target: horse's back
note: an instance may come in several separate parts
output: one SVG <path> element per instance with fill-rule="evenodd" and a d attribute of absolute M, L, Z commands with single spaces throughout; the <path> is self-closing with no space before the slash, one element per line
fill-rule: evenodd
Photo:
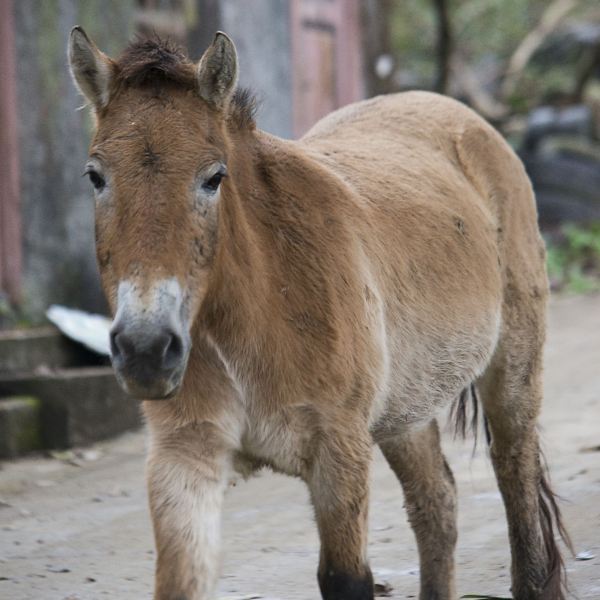
<path fill-rule="evenodd" d="M 475 131 L 490 139 L 494 151 L 504 143 L 495 139 L 493 130 L 465 106 L 453 100 L 431 93 L 411 92 L 388 96 L 382 96 L 346 107 L 333 113 L 317 124 L 300 142 L 346 183 L 368 231 L 364 238 L 375 268 L 380 267 L 382 285 L 389 296 L 408 298 L 417 287 L 424 304 L 437 311 L 436 303 L 443 298 L 447 305 L 456 302 L 458 312 L 465 301 L 468 288 L 477 287 L 480 299 L 489 295 L 491 303 L 499 292 L 497 230 L 500 221 L 499 210 L 486 186 L 488 177 L 476 172 L 477 168 L 461 155 L 460 141 L 466 132 Z M 390 276 L 390 265 L 397 275 Z"/>
<path fill-rule="evenodd" d="M 343 108 L 318 123 L 299 143 L 336 173 L 348 186 L 364 222 L 363 238 L 370 270 L 384 304 L 387 347 L 395 349 L 390 355 L 390 372 L 410 386 L 390 383 L 390 389 L 407 391 L 391 401 L 388 409 L 404 420 L 411 411 L 416 419 L 421 408 L 425 417 L 434 405 L 441 406 L 482 373 L 496 348 L 510 287 L 543 289 L 546 280 L 532 188 L 518 158 L 498 133 L 470 109 L 454 100 L 430 93 L 415 92 L 380 97 Z M 384 432 L 388 425 L 384 420 L 379 424 Z"/>
<path fill-rule="evenodd" d="M 451 192 L 468 185 L 485 207 L 490 210 L 490 216 L 496 218 L 502 207 L 494 203 L 494 189 L 516 177 L 527 183 L 525 172 L 514 173 L 515 165 L 521 164 L 503 139 L 490 125 L 465 105 L 451 98 L 428 92 L 408 92 L 378 97 L 346 106 L 330 114 L 316 124 L 301 140 L 302 144 L 323 154 L 330 166 L 363 195 L 384 195 L 388 186 L 393 187 L 397 200 L 404 194 L 412 200 L 452 203 L 456 195 Z M 370 180 L 371 175 L 377 179 L 380 189 L 374 190 Z"/>
<path fill-rule="evenodd" d="M 332 113 L 317 123 L 299 142 L 315 153 L 356 192 L 359 199 L 367 205 L 383 235 L 390 226 L 397 238 L 412 239 L 416 234 L 443 240 L 452 245 L 457 229 L 464 239 L 470 237 L 482 253 L 492 243 L 495 268 L 505 272 L 511 265 L 522 264 L 516 270 L 527 271 L 527 278 L 538 286 L 545 285 L 543 244 L 539 235 L 535 201 L 529 180 L 521 162 L 499 133 L 471 109 L 456 100 L 429 92 L 406 92 L 372 99 L 350 105 Z M 480 262 L 486 262 L 482 254 Z"/>

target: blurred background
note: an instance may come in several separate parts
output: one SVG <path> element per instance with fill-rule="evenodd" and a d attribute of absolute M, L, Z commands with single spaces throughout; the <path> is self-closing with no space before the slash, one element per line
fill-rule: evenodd
<path fill-rule="evenodd" d="M 256 91 L 261 101 L 259 126 L 283 137 L 298 137 L 323 115 L 347 103 L 373 95 L 410 89 L 428 89 L 455 96 L 473 107 L 500 130 L 520 154 L 536 187 L 541 221 L 549 246 L 549 267 L 554 290 L 585 291 L 598 288 L 600 240 L 600 47 L 600 4 L 593 0 L 78 0 L 2 0 L 0 8 L 0 326 L 40 323 L 49 304 L 60 303 L 93 311 L 104 311 L 93 251 L 93 204 L 87 181 L 81 178 L 92 122 L 68 75 L 65 47 L 72 25 L 80 23 L 107 54 L 118 54 L 135 33 L 156 33 L 179 40 L 197 59 L 219 28 L 229 33 L 237 44 L 241 63 L 241 83 Z"/>

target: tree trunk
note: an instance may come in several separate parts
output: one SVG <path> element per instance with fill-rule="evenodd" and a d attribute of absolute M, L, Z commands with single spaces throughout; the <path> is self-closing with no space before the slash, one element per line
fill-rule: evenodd
<path fill-rule="evenodd" d="M 396 61 L 391 41 L 391 28 L 393 8 L 394 4 L 393 0 L 365 0 L 362 13 L 363 29 L 364 70 L 366 93 L 368 97 L 397 91 L 394 86 L 393 77 L 396 67 Z"/>
<path fill-rule="evenodd" d="M 446 93 L 448 89 L 450 74 L 450 68 L 453 46 L 452 33 L 447 0 L 433 0 L 437 23 L 437 42 L 436 46 L 437 68 L 436 78 L 434 84 L 434 89 L 440 93 Z"/>

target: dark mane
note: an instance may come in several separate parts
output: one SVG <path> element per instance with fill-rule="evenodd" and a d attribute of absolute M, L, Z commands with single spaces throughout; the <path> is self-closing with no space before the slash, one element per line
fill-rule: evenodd
<path fill-rule="evenodd" d="M 238 87 L 235 91 L 230 103 L 230 117 L 237 125 L 240 129 L 248 129 L 255 127 L 255 118 L 258 108 L 258 102 L 254 93 L 248 88 Z"/>
<path fill-rule="evenodd" d="M 146 38 L 139 38 L 130 44 L 117 60 L 117 82 L 130 86 L 140 87 L 170 83 L 188 90 L 196 90 L 196 71 L 194 63 L 189 59 L 185 50 L 174 42 L 162 39 L 158 35 Z M 231 100 L 229 117 L 240 128 L 254 128 L 257 105 L 255 96 L 246 88 L 237 88 Z"/>
<path fill-rule="evenodd" d="M 143 86 L 147 84 L 170 82 L 192 90 L 195 86 L 195 72 L 194 65 L 189 59 L 183 48 L 168 40 L 164 40 L 156 36 L 148 38 L 139 38 L 130 44 L 121 55 L 117 61 L 118 72 L 117 77 L 122 82 L 134 86 Z"/>

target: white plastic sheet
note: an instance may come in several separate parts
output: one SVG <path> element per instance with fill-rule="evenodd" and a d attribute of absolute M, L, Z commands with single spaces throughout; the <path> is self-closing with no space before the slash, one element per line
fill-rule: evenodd
<path fill-rule="evenodd" d="M 99 354 L 109 356 L 110 352 L 109 334 L 111 323 L 110 319 L 101 315 L 93 314 L 59 305 L 51 305 L 46 312 L 47 318 L 66 336 Z"/>

